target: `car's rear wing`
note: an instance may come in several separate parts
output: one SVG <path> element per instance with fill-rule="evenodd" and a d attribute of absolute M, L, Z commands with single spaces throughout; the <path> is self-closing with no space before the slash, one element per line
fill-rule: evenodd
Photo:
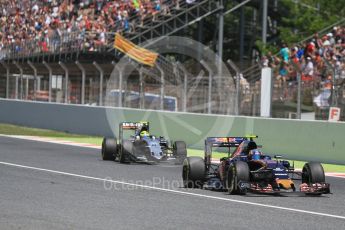
<path fill-rule="evenodd" d="M 120 129 L 127 130 L 135 130 L 143 124 L 145 123 L 149 128 L 149 122 L 121 122 L 120 125 Z"/>
<path fill-rule="evenodd" d="M 240 145 L 240 143 L 244 141 L 246 139 L 242 137 L 208 137 L 205 144 L 214 147 L 236 147 Z"/>
<path fill-rule="evenodd" d="M 121 143 L 123 139 L 123 134 L 125 130 L 134 130 L 134 131 L 140 128 L 144 125 L 146 125 L 146 128 L 148 132 L 149 130 L 149 122 L 143 121 L 139 121 L 141 122 L 121 122 L 119 125 L 119 138 L 118 136 L 120 143 Z"/>
<path fill-rule="evenodd" d="M 121 123 L 120 124 L 120 129 L 129 130 L 133 130 L 137 129 L 137 128 L 139 124 L 138 122 L 123 122 Z"/>
<path fill-rule="evenodd" d="M 253 140 L 253 138 L 257 138 L 259 136 L 253 135 L 247 135 L 249 136 L 239 137 L 208 137 L 205 142 L 206 145 L 214 147 L 238 147 L 243 141 L 248 140 Z"/>
<path fill-rule="evenodd" d="M 235 148 L 239 147 L 242 142 L 245 141 L 252 141 L 253 139 L 259 137 L 255 135 L 246 135 L 248 136 L 234 137 L 208 137 L 205 141 L 205 154 L 204 159 L 207 166 L 208 168 L 211 164 L 212 152 L 212 147 L 227 147 L 228 149 L 228 156 L 230 156 L 231 152 L 231 148 L 235 147 Z"/>

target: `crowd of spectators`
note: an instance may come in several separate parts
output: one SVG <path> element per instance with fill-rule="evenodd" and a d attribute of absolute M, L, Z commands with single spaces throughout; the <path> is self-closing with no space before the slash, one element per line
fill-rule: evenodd
<path fill-rule="evenodd" d="M 113 38 L 115 32 L 123 32 L 134 33 L 137 26 L 143 26 L 145 20 L 155 21 L 158 14 L 164 14 L 169 15 L 171 7 L 180 8 L 180 0 L 0 0 L 0 49 L 7 47 L 12 47 L 12 53 L 21 51 L 26 46 L 28 42 L 33 44 L 32 46 L 44 52 L 53 51 L 66 40 L 72 40 L 76 41 L 76 35 L 78 36 L 79 46 L 90 51 L 94 50 L 108 42 L 108 39 Z M 188 4 L 194 2 L 194 0 L 186 0 Z"/>
<path fill-rule="evenodd" d="M 297 45 L 287 46 L 287 44 L 283 44 L 278 54 L 273 56 L 271 52 L 262 57 L 262 65 L 272 67 L 275 71 L 275 75 L 278 87 L 294 86 L 296 82 L 297 71 L 301 73 L 302 82 L 306 85 L 313 85 L 313 87 L 330 94 L 331 87 L 335 82 L 345 80 L 345 26 L 337 26 L 323 36 L 321 36 L 317 33 L 309 40 Z"/>

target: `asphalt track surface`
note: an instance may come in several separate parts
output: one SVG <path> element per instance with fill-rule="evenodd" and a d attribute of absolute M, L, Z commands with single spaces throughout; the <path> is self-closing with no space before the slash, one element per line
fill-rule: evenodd
<path fill-rule="evenodd" d="M 40 142 L 4 137 L 0 137 L 0 229 L 336 229 L 340 230 L 345 229 L 345 180 L 341 178 L 326 177 L 327 182 L 331 183 L 332 194 L 317 197 L 295 196 L 290 195 L 282 197 L 259 195 L 233 196 L 220 192 L 196 189 L 187 189 L 181 188 L 181 166 L 157 165 L 141 165 L 135 164 L 125 165 L 109 161 L 102 161 L 99 150 L 79 147 Z"/>

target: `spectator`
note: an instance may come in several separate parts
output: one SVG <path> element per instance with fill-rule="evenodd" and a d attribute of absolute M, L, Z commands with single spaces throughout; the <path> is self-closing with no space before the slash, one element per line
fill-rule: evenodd
<path fill-rule="evenodd" d="M 298 48 L 298 50 L 296 54 L 297 57 L 300 61 L 304 56 L 304 48 L 302 47 L 303 48 Z"/>
<path fill-rule="evenodd" d="M 335 43 L 335 39 L 333 37 L 333 33 L 328 33 L 327 36 L 329 41 L 331 45 L 334 45 Z"/>
<path fill-rule="evenodd" d="M 314 34 L 314 39 L 316 47 L 316 49 L 318 49 L 319 50 L 322 46 L 322 40 L 323 39 L 319 38 L 319 34 L 317 33 Z"/>
<path fill-rule="evenodd" d="M 281 62 L 280 68 L 279 69 L 279 73 L 277 77 L 278 85 L 279 88 L 283 88 L 281 87 L 285 86 L 288 74 L 289 67 L 288 63 L 284 62 Z"/>
<path fill-rule="evenodd" d="M 269 58 L 268 60 L 267 56 L 262 56 L 261 61 L 261 65 L 264 67 L 268 67 L 269 65 Z"/>
<path fill-rule="evenodd" d="M 312 61 L 311 57 L 308 56 L 307 59 L 306 57 L 307 61 L 305 67 L 303 69 L 303 76 L 302 80 L 306 81 L 311 80 L 313 80 L 314 69 L 314 65 Z"/>
<path fill-rule="evenodd" d="M 37 47 L 41 47 L 40 50 L 49 50 L 53 52 L 58 50 L 58 47 L 66 41 L 68 45 L 72 42 L 66 40 L 66 34 L 73 32 L 80 35 L 80 39 L 87 43 L 81 46 L 90 46 L 93 44 L 102 44 L 106 45 L 106 34 L 116 32 L 133 32 L 138 21 L 143 24 L 144 19 L 156 20 L 159 13 L 170 14 L 170 7 L 175 6 L 179 6 L 179 0 L 170 1 L 156 0 L 118 0 L 114 1 L 106 0 L 80 0 L 76 1 L 64 0 L 47 0 L 43 1 L 33 0 L 12 0 L 6 1 L 0 0 L 0 6 L 3 12 L 0 12 L 0 39 L 3 49 L 11 49 L 12 46 L 16 52 L 23 52 L 22 46 L 30 42 L 32 49 L 27 52 L 36 52 Z"/>
<path fill-rule="evenodd" d="M 305 50 L 305 54 L 303 55 L 311 57 L 314 55 L 316 49 L 316 45 L 315 45 L 314 41 L 312 41 L 308 43 Z"/>
<path fill-rule="evenodd" d="M 298 64 L 300 59 L 299 58 L 297 54 L 298 54 L 298 50 L 299 50 L 297 46 L 293 47 L 291 50 L 291 54 L 290 59 L 294 62 L 292 63 Z"/>
<path fill-rule="evenodd" d="M 284 62 L 288 62 L 289 60 L 289 48 L 288 48 L 286 43 L 283 43 L 282 47 L 279 52 L 279 53 L 281 56 Z"/>
<path fill-rule="evenodd" d="M 344 83 L 345 75 L 345 26 L 337 26 L 324 35 L 314 34 L 312 39 L 301 44 L 289 47 L 284 43 L 277 55 L 272 55 L 269 53 L 261 59 L 263 65 L 273 68 L 279 90 L 277 91 L 281 100 L 285 99 L 287 97 L 292 98 L 294 94 L 289 92 L 294 92 L 293 88 L 289 87 L 296 87 L 295 81 L 297 75 L 297 71 L 301 71 L 304 90 L 310 90 L 313 95 L 318 95 L 314 98 L 314 102 L 318 106 L 322 107 L 329 106 L 328 101 L 330 97 L 332 89 L 335 84 L 339 85 Z M 289 81 L 288 90 L 285 86 L 285 82 Z"/>
<path fill-rule="evenodd" d="M 173 1 L 175 5 L 175 7 L 177 10 L 180 9 L 179 0 L 173 0 Z"/>

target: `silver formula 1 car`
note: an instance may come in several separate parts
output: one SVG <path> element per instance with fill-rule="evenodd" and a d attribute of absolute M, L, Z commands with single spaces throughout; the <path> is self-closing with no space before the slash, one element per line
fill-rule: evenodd
<path fill-rule="evenodd" d="M 181 164 L 187 155 L 186 145 L 184 141 L 175 141 L 172 145 L 162 136 L 150 135 L 149 122 L 122 122 L 119 126 L 119 141 L 115 138 L 104 138 L 102 145 L 102 160 L 117 160 L 121 163 L 128 163 L 132 162 L 143 163 L 154 163 L 165 162 L 177 164 Z M 124 131 L 131 131 L 132 133 L 127 140 L 124 136 Z"/>

